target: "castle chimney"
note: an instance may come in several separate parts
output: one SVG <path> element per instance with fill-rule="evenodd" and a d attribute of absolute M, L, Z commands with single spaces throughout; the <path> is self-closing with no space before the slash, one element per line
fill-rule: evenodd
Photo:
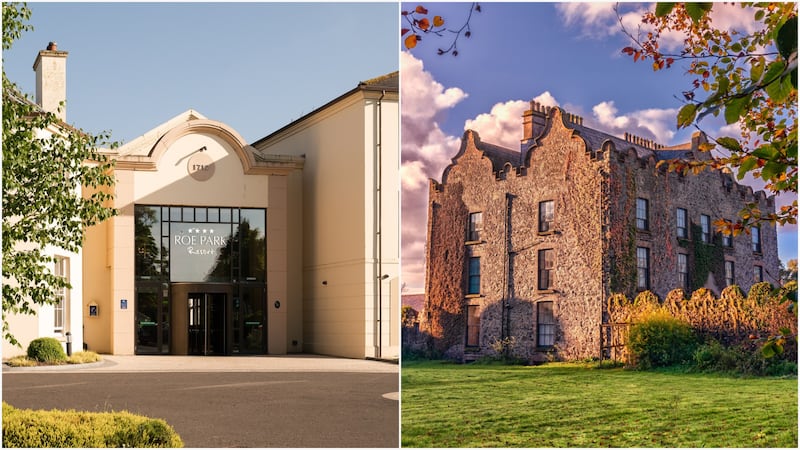
<path fill-rule="evenodd" d="M 523 114 L 523 137 L 521 144 L 522 151 L 527 150 L 535 138 L 541 135 L 547 123 L 547 116 L 551 108 L 543 105 L 535 101 L 530 101 L 530 110 L 525 111 Z"/>
<path fill-rule="evenodd" d="M 66 101 L 66 61 L 68 52 L 57 50 L 57 42 L 50 42 L 45 50 L 40 51 L 33 65 L 33 69 L 36 74 L 36 103 L 45 111 L 54 113 L 61 121 L 66 121 L 66 110 L 64 107 L 59 113 L 59 107 L 61 102 Z"/>

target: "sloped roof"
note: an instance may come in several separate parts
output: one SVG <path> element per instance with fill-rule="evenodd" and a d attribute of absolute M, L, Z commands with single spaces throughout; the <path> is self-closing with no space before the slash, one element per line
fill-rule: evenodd
<path fill-rule="evenodd" d="M 142 135 L 123 145 L 117 149 L 117 153 L 121 156 L 148 156 L 158 141 L 169 131 L 179 125 L 193 120 L 206 119 L 206 117 L 191 108 L 179 114 L 159 125 Z"/>

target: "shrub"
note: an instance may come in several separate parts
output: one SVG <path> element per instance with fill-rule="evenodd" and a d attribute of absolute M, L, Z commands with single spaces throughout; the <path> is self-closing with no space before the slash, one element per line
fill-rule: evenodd
<path fill-rule="evenodd" d="M 697 341 L 694 333 L 688 323 L 673 317 L 667 311 L 655 311 L 642 318 L 640 322 L 631 326 L 627 342 L 634 366 L 643 369 L 648 369 L 654 367 L 664 367 L 683 363 L 691 360 Z"/>
<path fill-rule="evenodd" d="M 726 347 L 715 340 L 709 343 L 699 346 L 694 353 L 693 358 L 695 369 L 705 372 L 718 372 L 746 376 L 778 376 L 797 375 L 797 366 L 796 362 L 778 358 L 764 358 L 760 350 L 745 347 L 741 345 L 733 347 Z"/>
<path fill-rule="evenodd" d="M 183 442 L 174 430 L 161 419 L 152 419 L 126 412 L 108 413 L 94 413 L 71 411 L 49 411 L 17 409 L 3 402 L 2 407 L 3 447 L 73 447 L 183 447 Z"/>
<path fill-rule="evenodd" d="M 58 363 L 66 361 L 67 358 L 60 342 L 54 338 L 48 337 L 38 338 L 31 341 L 28 347 L 27 352 L 28 357 L 37 361 L 47 363 Z"/>

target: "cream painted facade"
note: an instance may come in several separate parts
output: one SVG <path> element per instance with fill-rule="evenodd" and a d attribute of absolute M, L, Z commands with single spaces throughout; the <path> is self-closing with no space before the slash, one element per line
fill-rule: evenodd
<path fill-rule="evenodd" d="M 399 278 L 400 242 L 400 176 L 398 74 L 394 73 L 361 83 L 354 89 L 300 119 L 253 144 L 256 149 L 266 154 L 304 156 L 305 160 L 301 186 L 289 193 L 293 204 L 303 204 L 302 235 L 295 238 L 302 240 L 303 258 L 303 311 L 304 349 L 309 352 L 359 358 L 397 359 L 400 348 L 400 283 Z"/>
<path fill-rule="evenodd" d="M 398 84 L 396 73 L 366 82 L 310 114 L 249 146 L 233 128 L 188 109 L 118 149 L 103 151 L 116 162 L 113 206 L 118 215 L 88 229 L 81 254 L 69 254 L 69 274 L 73 287 L 68 294 L 68 322 L 63 331 L 72 330 L 74 351 L 84 347 L 103 354 L 279 354 L 306 352 L 356 358 L 396 359 L 399 355 L 400 331 L 399 241 L 400 179 Z M 37 57 L 37 104 L 48 111 L 65 99 L 66 53 L 48 48 Z M 12 317 L 11 326 L 24 346 L 35 337 L 52 335 L 52 311 L 44 306 L 37 316 Z M 4 342 L 3 357 L 13 355 Z"/>

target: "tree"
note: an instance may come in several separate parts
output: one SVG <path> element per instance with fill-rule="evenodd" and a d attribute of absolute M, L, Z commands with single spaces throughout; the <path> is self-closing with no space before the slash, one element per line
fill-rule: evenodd
<path fill-rule="evenodd" d="M 795 225 L 797 218 L 797 28 L 797 3 L 741 3 L 741 7 L 752 12 L 757 31 L 751 33 L 715 28 L 710 13 L 715 6 L 711 3 L 658 3 L 653 12 L 646 13 L 642 19 L 646 32 L 640 28 L 636 37 L 623 27 L 624 32 L 632 39 L 633 45 L 621 50 L 635 61 L 651 61 L 655 71 L 669 68 L 679 61 L 688 62 L 687 74 L 691 76 L 691 87 L 682 93 L 683 106 L 677 114 L 677 128 L 694 126 L 700 129 L 699 121 L 708 116 L 723 116 L 727 124 L 739 124 L 740 136 L 710 136 L 710 142 L 699 150 L 710 152 L 711 158 L 703 161 L 672 160 L 664 163 L 673 171 L 698 173 L 708 168 L 735 170 L 739 181 L 749 173 L 767 182 L 765 188 L 775 194 L 793 194 L 793 204 L 783 206 L 776 213 L 760 211 L 754 202 L 741 209 L 737 222 L 721 219 L 714 223 L 721 232 L 736 235 L 761 222 Z M 662 51 L 660 44 L 664 33 L 677 32 L 684 36 L 684 48 L 677 52 Z"/>
<path fill-rule="evenodd" d="M 70 287 L 68 281 L 53 274 L 47 267 L 55 262 L 47 252 L 47 248 L 58 248 L 72 252 L 78 251 L 82 244 L 85 228 L 114 216 L 115 210 L 104 205 L 113 196 L 108 193 L 113 185 L 112 164 L 96 149 L 107 145 L 108 134 L 94 136 L 61 122 L 55 114 L 43 111 L 18 90 L 16 85 L 8 79 L 3 70 L 2 185 L 2 213 L 3 338 L 14 345 L 20 345 L 8 327 L 7 314 L 35 314 L 35 306 L 55 302 L 57 290 Z M 8 50 L 24 31 L 33 29 L 27 22 L 32 12 L 23 4 L 3 3 L 3 51 Z M 82 187 L 88 192 L 82 196 L 77 191 Z"/>
<path fill-rule="evenodd" d="M 472 34 L 470 27 L 470 22 L 473 12 L 481 12 L 481 6 L 477 3 L 472 3 L 469 10 L 469 13 L 463 25 L 457 29 L 454 29 L 445 27 L 445 19 L 440 15 L 435 15 L 429 19 L 429 10 L 422 5 L 418 5 L 414 10 L 405 10 L 401 12 L 401 16 L 405 21 L 408 28 L 401 28 L 401 37 L 405 36 L 404 41 L 405 48 L 413 50 L 422 39 L 422 36 L 431 34 L 439 37 L 443 37 L 447 35 L 453 35 L 453 39 L 448 48 L 439 48 L 437 51 L 438 55 L 451 54 L 456 57 L 458 53 L 457 42 L 462 33 L 465 38 L 470 38 Z"/>

